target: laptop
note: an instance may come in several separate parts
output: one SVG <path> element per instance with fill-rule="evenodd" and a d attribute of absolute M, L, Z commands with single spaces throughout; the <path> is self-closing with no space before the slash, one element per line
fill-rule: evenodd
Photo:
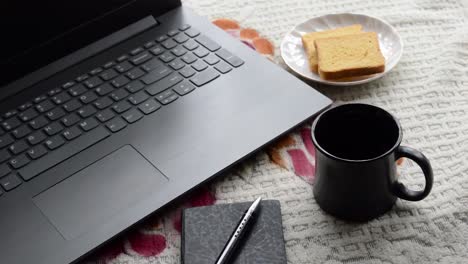
<path fill-rule="evenodd" d="M 213 25 L 206 19 L 181 6 L 180 0 L 99 0 L 42 1 L 8 0 L 0 4 L 2 39 L 0 53 L 0 227 L 0 263 L 24 263 L 49 264 L 77 262 L 93 250 L 157 211 L 188 191 L 221 173 L 247 156 L 330 105 L 330 100 Z"/>

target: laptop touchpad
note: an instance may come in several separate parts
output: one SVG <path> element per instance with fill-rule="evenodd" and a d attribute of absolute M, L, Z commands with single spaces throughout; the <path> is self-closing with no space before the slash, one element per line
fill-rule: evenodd
<path fill-rule="evenodd" d="M 94 230 L 124 209 L 128 208 L 146 196 L 150 192 L 162 187 L 168 180 L 165 176 L 132 147 L 127 145 L 108 155 L 56 185 L 39 194 L 33 198 L 34 202 L 48 218 L 51 222 L 68 241 L 86 232 Z"/>

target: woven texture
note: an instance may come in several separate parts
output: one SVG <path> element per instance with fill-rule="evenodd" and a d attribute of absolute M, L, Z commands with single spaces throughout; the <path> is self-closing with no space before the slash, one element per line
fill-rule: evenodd
<path fill-rule="evenodd" d="M 186 0 L 184 4 L 212 20 L 223 17 L 237 19 L 244 26 L 255 28 L 279 47 L 282 37 L 296 24 L 318 15 L 345 12 L 361 13 L 382 18 L 392 24 L 402 36 L 404 43 L 404 53 L 398 66 L 382 79 L 364 85 L 343 88 L 318 85 L 319 90 L 338 102 L 364 102 L 382 107 L 398 117 L 404 130 L 403 144 L 419 149 L 432 161 L 435 181 L 431 194 L 421 202 L 398 201 L 395 207 L 383 216 L 365 224 L 354 224 L 341 221 L 323 213 L 315 202 L 312 193 L 314 163 L 313 150 L 308 136 L 310 125 L 300 128 L 282 140 L 274 147 L 259 153 L 202 190 L 181 206 L 191 206 L 252 200 L 260 195 L 269 199 L 277 199 L 281 202 L 288 263 L 467 263 L 468 255 L 468 25 L 468 3 L 454 0 L 390 0 L 386 1 L 346 0 L 311 1 L 301 0 Z M 137 264 L 150 263 L 180 263 L 179 208 L 150 221 L 137 232 L 124 239 L 103 253 L 98 262 Z M 412 188 L 422 188 L 423 178 L 421 170 L 412 162 L 405 161 L 400 171 L 402 181 Z M 281 63 L 281 59 L 276 55 L 275 60 Z"/>

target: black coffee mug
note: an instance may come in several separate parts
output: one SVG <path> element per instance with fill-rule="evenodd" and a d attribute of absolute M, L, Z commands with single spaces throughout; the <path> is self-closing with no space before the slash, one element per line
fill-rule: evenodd
<path fill-rule="evenodd" d="M 390 210 L 395 203 L 397 198 L 413 201 L 418 201 L 424 199 L 432 189 L 433 181 L 433 172 L 429 161 L 421 152 L 408 147 L 400 146 L 402 139 L 402 130 L 398 121 L 388 112 L 375 106 L 364 104 L 345 104 L 327 110 L 318 116 L 312 125 L 312 137 L 316 150 L 316 176 L 313 190 L 316 201 L 323 210 L 337 217 L 349 220 L 364 221 L 372 219 Z M 397 180 L 396 160 L 402 157 L 410 158 L 422 168 L 426 182 L 423 190 L 415 191 L 409 189 Z"/>

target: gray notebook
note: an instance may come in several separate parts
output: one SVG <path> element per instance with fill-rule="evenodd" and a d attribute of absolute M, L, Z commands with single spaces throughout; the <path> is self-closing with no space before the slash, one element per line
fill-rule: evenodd
<path fill-rule="evenodd" d="M 210 264 L 215 262 L 227 241 L 244 213 L 252 203 L 245 203 L 224 204 L 218 205 L 190 208 L 183 210 L 181 257 L 182 264 Z M 287 264 L 283 232 L 280 201 L 272 200 L 263 200 L 260 205 L 260 210 L 254 221 L 246 231 L 235 252 L 232 257 L 233 264 L 245 264 L 249 263 L 262 264 Z"/>

